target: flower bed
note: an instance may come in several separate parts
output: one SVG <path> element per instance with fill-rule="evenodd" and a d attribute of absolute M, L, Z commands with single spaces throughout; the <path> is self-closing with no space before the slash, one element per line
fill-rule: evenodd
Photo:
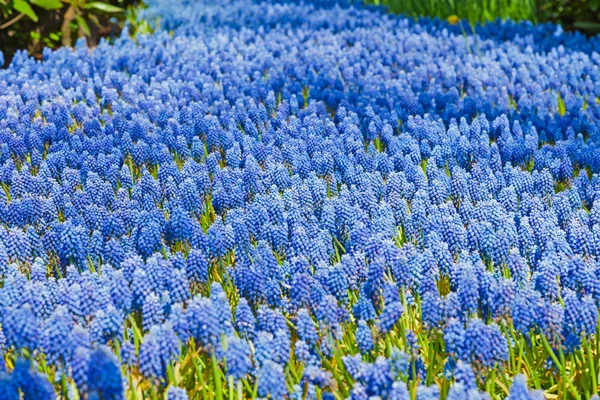
<path fill-rule="evenodd" d="M 597 392 L 600 229 L 599 131 L 600 87 L 598 39 L 564 34 L 554 25 L 488 24 L 476 36 L 463 35 L 458 27 L 427 20 L 416 22 L 385 15 L 374 9 L 327 2 L 179 1 L 156 0 L 141 15 L 151 21 L 160 16 L 155 35 L 120 38 L 114 45 L 45 51 L 43 63 L 18 54 L 8 69 L 0 71 L 0 273 L 0 336 L 7 372 L 0 373 L 0 385 L 12 400 L 21 391 L 25 398 L 154 399 L 292 398 L 417 399 L 543 398 L 543 393 L 584 399 Z"/>

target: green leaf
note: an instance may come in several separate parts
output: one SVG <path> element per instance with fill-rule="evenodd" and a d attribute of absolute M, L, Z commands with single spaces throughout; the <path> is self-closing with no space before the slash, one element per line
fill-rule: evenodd
<path fill-rule="evenodd" d="M 558 98 L 557 96 L 558 104 L 558 112 L 560 116 L 564 116 L 566 113 L 566 107 L 560 93 L 558 93 Z"/>
<path fill-rule="evenodd" d="M 59 0 L 30 0 L 31 3 L 43 9 L 48 10 L 53 10 L 60 9 L 63 7 L 63 3 Z"/>
<path fill-rule="evenodd" d="M 86 9 L 91 9 L 93 8 L 104 12 L 111 13 L 118 13 L 124 11 L 122 8 L 113 5 L 98 1 L 94 1 L 96 2 L 91 2 L 84 5 L 83 7 Z"/>
<path fill-rule="evenodd" d="M 31 7 L 26 1 L 22 0 L 15 0 L 13 4 L 14 9 L 19 12 L 24 14 L 34 21 L 34 22 L 38 22 L 38 17 Z"/>
<path fill-rule="evenodd" d="M 86 36 L 90 37 L 91 35 L 90 29 L 87 23 L 84 18 L 79 15 L 75 17 L 75 18 L 78 24 L 78 25 L 82 30 Z"/>
<path fill-rule="evenodd" d="M 584 30 L 596 32 L 600 31 L 600 23 L 584 21 L 577 21 L 572 25 L 576 28 Z"/>

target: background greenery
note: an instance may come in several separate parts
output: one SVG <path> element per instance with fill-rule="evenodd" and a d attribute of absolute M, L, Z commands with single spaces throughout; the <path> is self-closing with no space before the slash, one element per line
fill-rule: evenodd
<path fill-rule="evenodd" d="M 510 18 L 514 20 L 531 20 L 536 21 L 537 17 L 536 8 L 536 0 L 369 0 L 376 4 L 381 4 L 387 6 L 391 12 L 408 15 L 415 18 L 421 16 L 436 17 L 443 19 L 456 17 L 467 20 L 472 24 L 495 20 L 499 18 L 503 19 Z"/>
<path fill-rule="evenodd" d="M 552 1 L 539 1 L 537 11 L 540 16 L 545 20 L 561 23 L 566 30 L 580 30 L 589 35 L 600 33 L 600 0 L 554 0 Z"/>
<path fill-rule="evenodd" d="M 600 33 L 600 0 L 366 0 L 372 3 L 385 5 L 392 12 L 415 17 L 423 16 L 436 17 L 441 19 L 456 18 L 465 19 L 473 25 L 477 23 L 484 23 L 498 18 L 503 19 L 510 18 L 517 21 L 528 20 L 535 22 L 553 22 L 562 24 L 565 30 L 579 30 L 589 35 Z"/>
<path fill-rule="evenodd" d="M 45 47 L 55 48 L 61 46 L 72 46 L 78 37 L 85 37 L 90 45 L 95 45 L 101 37 L 113 37 L 117 35 L 122 27 L 126 8 L 136 4 L 136 0 L 0 0 L 0 50 L 4 55 L 4 66 L 8 64 L 17 50 L 26 49 L 28 53 L 41 59 L 41 50 Z"/>

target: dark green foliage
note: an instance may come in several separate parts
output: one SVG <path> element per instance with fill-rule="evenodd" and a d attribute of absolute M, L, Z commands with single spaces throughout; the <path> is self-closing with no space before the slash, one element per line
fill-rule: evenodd
<path fill-rule="evenodd" d="M 124 7 L 132 3 L 132 0 L 12 0 L 5 2 L 0 0 L 0 50 L 4 55 L 4 61 L 7 66 L 16 51 L 24 49 L 37 58 L 41 58 L 41 52 L 44 47 L 55 48 L 63 45 L 72 46 L 78 37 L 85 37 L 89 44 L 93 45 L 98 42 L 99 38 L 115 36 L 119 32 L 120 23 L 124 18 Z"/>
<path fill-rule="evenodd" d="M 551 1 L 538 1 L 538 14 L 541 20 L 555 22 L 561 24 L 565 30 L 579 30 L 589 35 L 600 33 L 600 0 L 553 0 Z"/>

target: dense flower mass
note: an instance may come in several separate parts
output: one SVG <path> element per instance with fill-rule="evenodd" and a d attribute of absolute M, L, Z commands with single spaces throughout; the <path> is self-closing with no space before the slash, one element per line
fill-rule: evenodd
<path fill-rule="evenodd" d="M 345 2 L 252 0 L 153 0 L 140 16 L 156 23 L 153 35 L 127 36 L 90 50 L 80 41 L 75 49 L 45 50 L 43 62 L 18 53 L 8 69 L 0 71 L 0 340 L 0 391 L 10 398 L 55 399 L 192 398 L 273 398 L 432 399 L 541 398 L 543 390 L 552 396 L 582 398 L 598 393 L 598 308 L 600 304 L 600 70 L 599 39 L 564 33 L 554 25 L 493 23 L 466 34 L 459 27 L 428 19 L 416 22 Z"/>

